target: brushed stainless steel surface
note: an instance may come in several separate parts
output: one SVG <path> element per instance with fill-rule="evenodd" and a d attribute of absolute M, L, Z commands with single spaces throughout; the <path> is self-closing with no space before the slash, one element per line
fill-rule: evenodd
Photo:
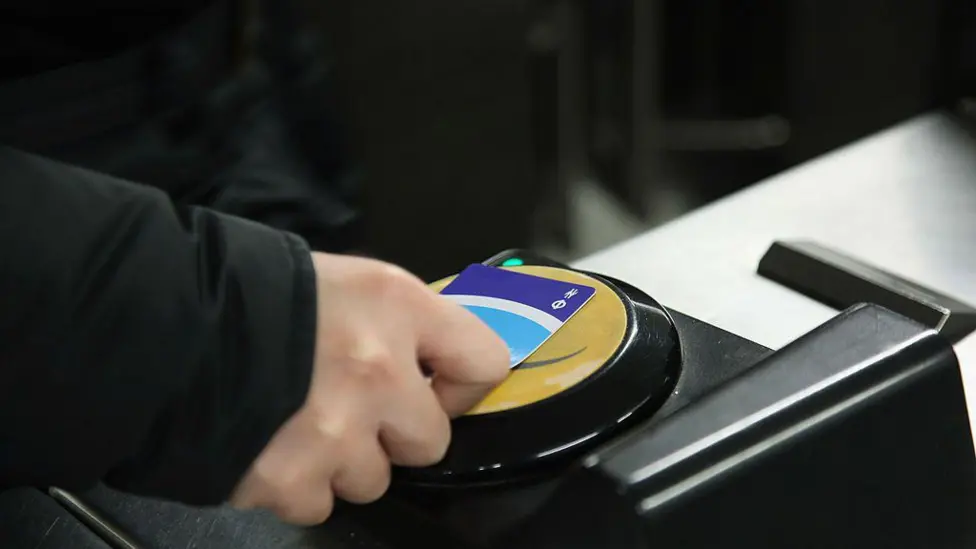
<path fill-rule="evenodd" d="M 619 245 L 576 262 L 576 266 L 624 279 L 671 307 L 772 348 L 778 348 L 833 316 L 836 311 L 755 274 L 760 258 L 774 239 L 809 239 L 826 244 L 966 302 L 976 302 L 976 140 L 947 114 L 936 113 L 919 117 L 786 172 Z M 956 346 L 969 399 L 976 398 L 976 336 L 967 337 Z M 970 405 L 971 424 L 976 406 Z"/>

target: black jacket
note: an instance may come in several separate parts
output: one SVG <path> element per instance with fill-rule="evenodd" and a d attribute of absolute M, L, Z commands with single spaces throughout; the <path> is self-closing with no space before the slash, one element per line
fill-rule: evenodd
<path fill-rule="evenodd" d="M 100 481 L 120 489 L 197 504 L 221 503 L 272 434 L 304 401 L 311 370 L 316 316 L 314 275 L 306 242 L 327 249 L 336 227 L 345 226 L 349 208 L 335 207 L 313 164 L 298 158 L 287 137 L 287 127 L 266 93 L 249 88 L 247 108 L 215 108 L 219 115 L 207 115 L 208 98 L 160 116 L 68 143 L 51 142 L 25 153 L 15 131 L 0 139 L 0 487 L 18 485 L 56 486 L 79 491 Z M 47 17 L 43 2 L 5 11 L 0 18 L 0 96 L 13 101 L 0 105 L 0 128 L 3 113 L 23 114 L 16 102 L 33 98 L 7 94 L 6 82 L 113 56 L 143 38 L 187 21 L 208 2 L 127 3 L 103 1 L 103 12 L 79 8 L 69 17 Z M 160 77 L 153 90 L 182 79 Z M 133 19 L 120 27 L 120 13 Z M 56 112 L 40 104 L 38 113 Z"/>
<path fill-rule="evenodd" d="M 308 248 L 300 238 L 258 224 L 196 207 L 175 205 L 164 192 L 11 150 L 0 151 L 0 485 L 33 485 L 83 489 L 101 480 L 120 489 L 198 504 L 220 504 L 273 433 L 304 401 L 311 369 L 316 315 L 314 275 Z"/>

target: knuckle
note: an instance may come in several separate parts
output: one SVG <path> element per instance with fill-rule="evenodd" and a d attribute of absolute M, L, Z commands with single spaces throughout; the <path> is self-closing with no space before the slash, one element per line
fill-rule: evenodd
<path fill-rule="evenodd" d="M 394 370 L 397 362 L 393 354 L 389 348 L 385 347 L 375 350 L 361 361 L 359 367 L 363 374 L 369 377 L 384 377 Z"/>
<path fill-rule="evenodd" d="M 385 302 L 395 304 L 415 314 L 436 314 L 437 309 L 433 304 L 437 294 L 422 281 L 411 273 L 399 267 L 389 265 L 380 276 L 375 289 Z"/>
<path fill-rule="evenodd" d="M 422 286 L 418 279 L 406 270 L 398 266 L 384 263 L 381 263 L 363 280 L 369 285 L 371 290 L 380 294 L 387 298 L 396 298 L 408 295 L 415 290 L 418 285 Z"/>
<path fill-rule="evenodd" d="M 389 378 L 396 366 L 396 358 L 388 342 L 380 338 L 378 334 L 368 331 L 363 331 L 350 341 L 343 358 L 344 373 L 351 379 L 369 383 L 373 383 L 383 381 Z"/>
<path fill-rule="evenodd" d="M 346 439 L 349 429 L 348 421 L 342 416 L 334 417 L 324 417 L 315 422 L 315 432 L 319 439 L 319 444 L 324 448 L 334 448 L 341 447 L 342 442 Z"/>
<path fill-rule="evenodd" d="M 362 345 L 351 353 L 345 369 L 348 376 L 358 384 L 370 386 L 381 385 L 390 381 L 396 368 L 396 360 L 390 350 L 377 342 L 373 343 Z"/>

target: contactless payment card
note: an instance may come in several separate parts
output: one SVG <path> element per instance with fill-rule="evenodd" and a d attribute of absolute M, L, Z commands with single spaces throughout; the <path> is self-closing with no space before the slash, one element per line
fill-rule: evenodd
<path fill-rule="evenodd" d="M 595 288 L 526 274 L 479 264 L 475 264 L 468 267 L 442 290 L 441 294 L 470 310 L 498 334 L 507 343 L 511 358 L 510 366 L 514 368 L 535 351 L 559 329 L 595 295 Z"/>

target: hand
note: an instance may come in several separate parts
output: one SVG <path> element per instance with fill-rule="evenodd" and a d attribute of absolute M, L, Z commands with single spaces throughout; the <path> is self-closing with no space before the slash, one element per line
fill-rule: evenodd
<path fill-rule="evenodd" d="M 315 524 L 325 521 L 331 513 L 335 497 L 354 503 L 367 503 L 379 498 L 389 486 L 391 465 L 424 466 L 441 461 L 448 447 L 450 436 L 449 418 L 468 411 L 509 374 L 508 349 L 498 336 L 471 313 L 436 294 L 419 280 L 401 269 L 375 260 L 313 253 L 318 293 L 318 324 L 313 373 L 306 402 L 273 436 L 236 489 L 230 503 L 243 508 L 258 507 L 269 509 L 286 521 L 298 524 Z M 421 364 L 433 374 L 432 378 L 423 376 Z"/>

